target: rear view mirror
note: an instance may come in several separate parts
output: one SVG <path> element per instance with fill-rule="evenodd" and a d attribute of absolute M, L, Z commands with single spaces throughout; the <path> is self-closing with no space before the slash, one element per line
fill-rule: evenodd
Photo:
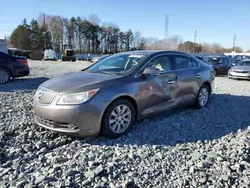
<path fill-rule="evenodd" d="M 143 75 L 159 75 L 160 71 L 159 69 L 152 67 L 149 67 L 145 68 L 145 69 L 142 74 Z"/>

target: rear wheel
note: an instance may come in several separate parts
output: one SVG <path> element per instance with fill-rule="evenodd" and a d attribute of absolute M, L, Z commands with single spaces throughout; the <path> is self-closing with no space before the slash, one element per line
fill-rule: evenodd
<path fill-rule="evenodd" d="M 204 84 L 200 89 L 196 98 L 196 100 L 194 106 L 195 108 L 200 109 L 206 106 L 209 101 L 210 96 L 211 92 L 207 84 Z"/>
<path fill-rule="evenodd" d="M 118 100 L 113 102 L 106 110 L 103 117 L 101 130 L 101 134 L 104 136 L 116 138 L 127 133 L 133 124 L 135 120 L 136 114 L 135 109 L 133 105 L 129 100 L 124 99 L 120 99 Z"/>
<path fill-rule="evenodd" d="M 0 84 L 4 84 L 8 82 L 9 82 L 9 81 L 11 77 L 10 73 L 7 69 L 3 68 L 0 68 Z"/>

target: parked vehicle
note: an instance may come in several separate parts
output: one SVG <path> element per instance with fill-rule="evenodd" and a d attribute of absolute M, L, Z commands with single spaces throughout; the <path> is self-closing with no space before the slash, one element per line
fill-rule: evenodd
<path fill-rule="evenodd" d="M 72 45 L 64 45 L 64 51 L 62 55 L 62 61 L 76 61 L 75 53 L 73 49 L 72 51 Z"/>
<path fill-rule="evenodd" d="M 44 58 L 45 62 L 47 60 L 52 60 L 56 61 L 57 59 L 56 52 L 54 50 L 50 49 L 49 50 L 45 50 L 44 53 Z"/>
<path fill-rule="evenodd" d="M 7 42 L 5 39 L 0 39 L 0 52 L 7 53 L 8 53 Z"/>
<path fill-rule="evenodd" d="M 34 111 L 37 124 L 46 128 L 76 136 L 86 136 L 99 134 L 110 137 L 118 137 L 127 133 L 136 120 L 161 111 L 168 110 L 174 107 L 191 104 L 197 108 L 202 108 L 207 105 L 211 93 L 213 88 L 214 74 L 214 70 L 209 66 L 203 63 L 192 56 L 181 52 L 171 51 L 131 51 L 120 53 L 110 56 L 105 59 L 90 66 L 82 71 L 61 76 L 47 81 L 39 86 L 34 97 Z"/>
<path fill-rule="evenodd" d="M 235 66 L 234 66 L 229 70 L 228 74 L 228 78 L 241 79 L 250 79 L 250 59 L 243 59 L 245 60 L 241 60 L 239 64 Z"/>
<path fill-rule="evenodd" d="M 218 56 L 209 56 L 207 62 L 208 60 L 208 65 L 210 65 L 214 70 L 216 74 L 227 74 L 228 72 L 228 71 L 231 67 L 230 59 L 228 57 L 222 56 L 224 57 Z"/>
<path fill-rule="evenodd" d="M 30 72 L 27 60 L 25 57 L 12 56 L 8 54 L 0 52 L 0 84 L 4 84 L 8 82 L 12 78 L 25 76 L 29 75 L 29 71 Z"/>
<path fill-rule="evenodd" d="M 207 61 L 201 56 L 195 56 L 196 58 L 205 63 L 207 63 Z"/>
<path fill-rule="evenodd" d="M 96 63 L 110 56 L 110 54 L 105 54 L 107 55 L 103 55 L 98 57 L 94 57 L 92 60 L 93 63 Z"/>

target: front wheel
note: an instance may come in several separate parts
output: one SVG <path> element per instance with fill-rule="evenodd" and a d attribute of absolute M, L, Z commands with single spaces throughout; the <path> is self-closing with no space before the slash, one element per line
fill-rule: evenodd
<path fill-rule="evenodd" d="M 118 100 L 113 102 L 106 110 L 103 117 L 102 121 L 101 130 L 101 134 L 104 136 L 110 137 L 114 138 L 119 137 L 127 133 L 135 121 L 136 113 L 135 109 L 133 105 L 129 100 L 124 99 L 120 99 Z"/>
<path fill-rule="evenodd" d="M 195 108 L 200 109 L 206 106 L 209 100 L 211 92 L 209 88 L 205 83 L 199 90 L 198 94 L 196 98 L 195 105 L 194 103 Z"/>

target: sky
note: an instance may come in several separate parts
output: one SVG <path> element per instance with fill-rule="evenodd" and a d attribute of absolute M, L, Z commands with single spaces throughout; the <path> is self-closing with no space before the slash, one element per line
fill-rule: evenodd
<path fill-rule="evenodd" d="M 0 16 L 0 38 L 11 35 L 12 32 L 22 21 L 25 17 L 29 21 L 34 18 L 37 19 L 40 13 L 44 13 L 52 15 L 58 15 L 69 18 L 73 16 L 88 17 L 92 14 L 97 14 L 102 23 L 107 22 L 112 22 L 117 24 L 121 30 L 125 31 L 129 29 L 135 31 L 139 30 L 144 37 L 151 37 L 161 39 L 165 37 L 165 18 L 168 14 L 168 36 L 177 35 L 181 36 L 185 40 L 194 41 L 194 34 L 197 29 L 197 42 L 201 43 L 205 42 L 210 43 L 216 42 L 227 48 L 232 48 L 234 35 L 236 33 L 236 45 L 241 47 L 245 50 L 250 50 L 250 0 L 187 0 L 27 0 L 23 1 L 19 0 L 0 0 L 1 7 Z"/>

